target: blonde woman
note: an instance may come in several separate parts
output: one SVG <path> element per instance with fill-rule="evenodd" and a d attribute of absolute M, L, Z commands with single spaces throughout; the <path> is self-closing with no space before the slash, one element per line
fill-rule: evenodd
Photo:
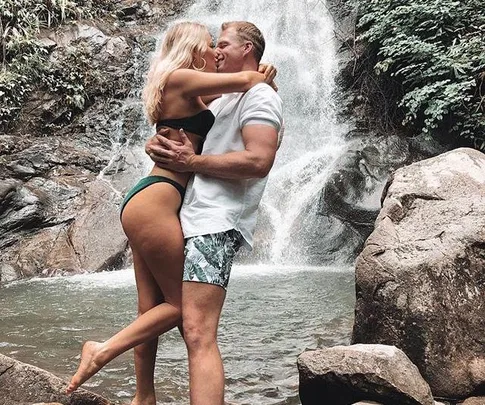
<path fill-rule="evenodd" d="M 181 324 L 181 301 L 184 241 L 178 215 L 190 173 L 179 173 L 154 166 L 149 175 L 141 180 L 127 195 L 122 206 L 121 221 L 132 248 L 138 299 L 138 319 L 105 342 L 88 341 L 83 346 L 80 364 L 67 389 L 69 395 L 111 360 L 131 348 L 135 348 L 136 393 L 132 405 L 155 405 L 154 368 L 159 335 Z M 235 73 L 216 73 L 216 58 L 212 39 L 206 27 L 198 23 L 185 22 L 176 24 L 168 30 L 164 38 L 158 58 L 152 63 L 144 93 L 144 99 L 149 122 L 158 126 L 171 128 L 166 138 L 180 140 L 179 130 L 183 128 L 196 150 L 200 151 L 204 140 L 214 121 L 213 115 L 204 103 L 202 97 L 225 93 L 243 92 L 262 82 L 271 82 L 275 73 L 270 69 L 266 74 L 250 71 Z"/>

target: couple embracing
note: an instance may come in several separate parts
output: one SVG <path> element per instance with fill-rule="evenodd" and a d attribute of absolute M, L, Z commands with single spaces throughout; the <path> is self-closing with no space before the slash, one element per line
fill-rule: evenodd
<path fill-rule="evenodd" d="M 150 69 L 144 93 L 145 107 L 150 123 L 156 125 L 158 134 L 146 142 L 146 151 L 155 163 L 151 173 L 129 191 L 122 205 L 121 221 L 132 250 L 138 297 L 138 317 L 134 322 L 104 342 L 86 342 L 83 347 L 80 364 L 67 389 L 69 395 L 111 360 L 131 348 L 135 350 L 136 393 L 131 405 L 155 405 L 154 373 L 158 336 L 175 327 L 179 328 L 188 349 L 191 405 L 224 405 L 224 370 L 217 342 L 217 331 L 234 255 L 243 244 L 251 247 L 257 212 L 269 172 L 273 164 L 282 124 L 282 103 L 274 88 L 275 69 L 269 65 L 259 65 L 265 46 L 263 35 L 253 23 L 237 21 L 223 24 L 215 47 L 206 26 L 197 23 L 187 22 L 174 24 L 166 33 L 161 48 Z"/>

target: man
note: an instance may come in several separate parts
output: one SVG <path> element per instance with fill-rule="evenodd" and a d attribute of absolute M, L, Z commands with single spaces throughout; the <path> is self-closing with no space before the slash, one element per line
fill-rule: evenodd
<path fill-rule="evenodd" d="M 234 256 L 243 243 L 251 247 L 257 212 L 269 172 L 273 164 L 278 144 L 278 136 L 282 123 L 282 101 L 272 88 L 266 84 L 259 84 L 245 93 L 227 94 L 214 101 L 210 107 L 216 117 L 215 123 L 208 135 L 201 155 L 196 155 L 189 140 L 181 132 L 182 143 L 174 142 L 158 135 L 147 142 L 146 151 L 159 166 L 182 172 L 194 172 L 195 176 L 189 185 L 180 216 L 186 242 L 182 300 L 183 330 L 189 358 L 190 400 L 191 405 L 224 405 L 224 372 L 217 341 L 217 329 Z M 230 73 L 246 70 L 257 70 L 265 47 L 264 39 L 258 28 L 249 22 L 231 22 L 223 24 L 216 50 L 218 72 Z"/>

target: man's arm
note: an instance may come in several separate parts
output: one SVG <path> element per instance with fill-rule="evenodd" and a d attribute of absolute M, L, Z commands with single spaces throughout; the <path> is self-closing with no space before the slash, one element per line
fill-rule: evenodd
<path fill-rule="evenodd" d="M 214 177 L 229 179 L 263 178 L 268 174 L 273 164 L 277 148 L 278 138 L 277 130 L 269 125 L 255 124 L 242 127 L 242 136 L 245 148 L 243 151 L 231 152 L 219 155 L 196 155 L 190 141 L 182 130 L 180 132 L 181 142 L 172 141 L 158 134 L 146 143 L 146 151 L 159 167 L 180 172 L 194 172 Z"/>

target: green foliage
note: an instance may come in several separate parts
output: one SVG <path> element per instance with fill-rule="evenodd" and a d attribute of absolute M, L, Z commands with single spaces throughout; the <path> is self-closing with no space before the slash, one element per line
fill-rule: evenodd
<path fill-rule="evenodd" d="M 22 105 L 28 98 L 31 92 L 38 88 L 45 88 L 62 95 L 62 102 L 67 106 L 73 109 L 82 109 L 84 105 L 86 96 L 85 87 L 86 83 L 94 78 L 94 74 L 87 78 L 82 70 L 83 66 L 89 66 L 86 56 L 81 50 L 79 55 L 70 55 L 62 61 L 63 67 L 54 64 L 48 60 L 49 53 L 45 46 L 37 40 L 41 28 L 53 28 L 74 19 L 82 17 L 93 17 L 104 12 L 102 6 L 109 2 L 104 0 L 90 1 L 56 0 L 0 0 L 0 97 L 2 101 L 0 105 L 0 128 L 6 129 L 12 126 L 20 111 Z M 77 63 L 70 63 L 69 58 L 73 59 Z"/>
<path fill-rule="evenodd" d="M 471 144 L 485 151 L 485 101 L 483 75 L 485 71 L 485 17 L 482 0 L 455 1 L 448 0 L 363 0 L 359 2 L 359 15 L 358 28 L 360 32 L 359 38 L 367 44 L 370 54 L 375 56 L 374 70 L 379 75 L 395 81 L 402 90 L 392 102 L 401 110 L 402 123 L 415 133 L 422 133 L 429 137 L 444 138 L 457 144 Z"/>

